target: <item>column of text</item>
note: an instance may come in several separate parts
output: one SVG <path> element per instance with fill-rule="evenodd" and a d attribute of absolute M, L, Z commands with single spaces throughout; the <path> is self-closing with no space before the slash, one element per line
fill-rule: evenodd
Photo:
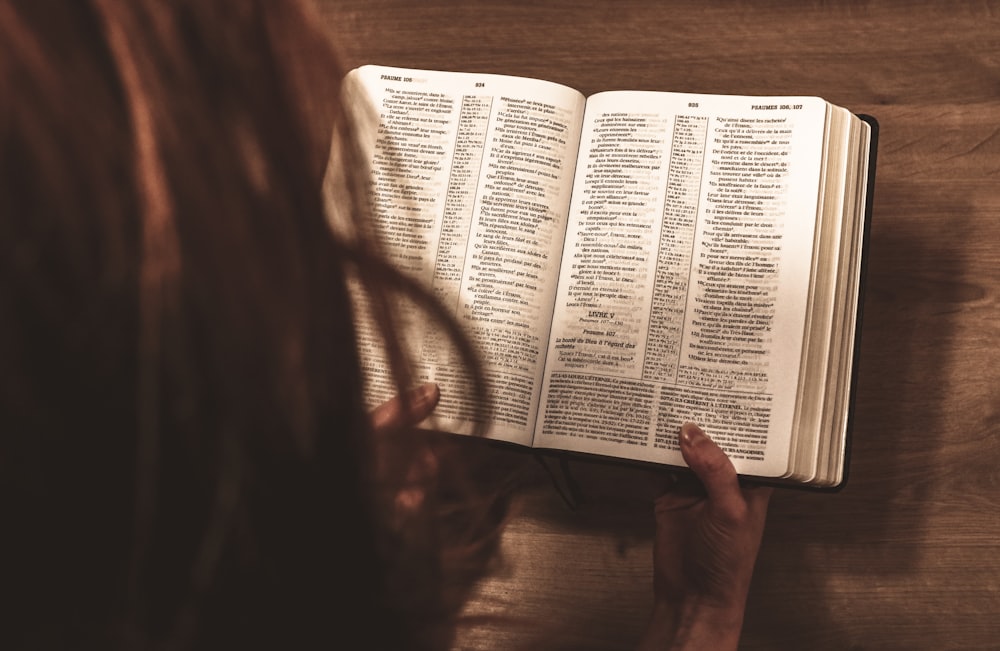
<path fill-rule="evenodd" d="M 708 119 L 704 117 L 692 117 L 678 116 L 675 120 L 658 254 L 643 372 L 643 377 L 651 381 L 670 382 L 675 380 L 680 356 L 693 249 L 698 212 Z"/>
<path fill-rule="evenodd" d="M 655 114 L 606 113 L 594 119 L 591 146 L 582 164 L 586 165 L 585 184 L 579 190 L 582 196 L 577 244 L 571 252 L 572 259 L 561 336 L 556 340 L 557 362 L 562 368 L 630 375 L 639 375 L 641 358 L 642 303 L 650 288 L 648 265 L 655 251 L 654 230 L 661 217 L 659 189 L 668 119 Z"/>
<path fill-rule="evenodd" d="M 771 334 L 774 321 L 787 189 L 788 157 L 791 145 L 791 129 L 785 125 L 786 118 L 718 118 L 714 123 L 710 139 L 711 161 L 704 213 L 703 241 L 696 259 L 694 297 L 684 361 L 678 377 L 681 383 L 707 387 L 752 391 L 764 391 L 769 377 L 767 357 L 771 354 L 773 340 Z"/>
<path fill-rule="evenodd" d="M 471 245 L 461 313 L 473 338 L 491 362 L 488 371 L 496 406 L 494 420 L 517 426 L 527 426 L 533 386 L 540 371 L 544 341 L 538 325 L 550 316 L 542 311 L 544 293 L 550 293 L 564 217 L 559 209 L 568 150 L 572 118 L 571 111 L 543 102 L 501 97 L 494 119 L 494 127 L 484 163 L 486 173 L 476 217 L 475 235 Z"/>

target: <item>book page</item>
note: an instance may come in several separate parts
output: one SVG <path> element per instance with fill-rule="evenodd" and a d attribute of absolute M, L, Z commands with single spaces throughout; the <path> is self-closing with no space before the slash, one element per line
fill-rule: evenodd
<path fill-rule="evenodd" d="M 848 206 L 852 161 L 857 160 L 857 137 L 849 129 L 852 122 L 861 122 L 845 109 L 828 106 L 826 145 L 821 171 L 820 194 L 824 199 L 817 226 L 814 248 L 815 261 L 803 345 L 804 354 L 799 379 L 799 392 L 794 427 L 799 431 L 821 432 L 822 436 L 794 441 L 789 455 L 796 460 L 797 471 L 791 476 L 799 481 L 813 481 L 825 475 L 818 463 L 829 455 L 834 427 L 824 416 L 844 384 L 836 357 L 841 348 L 843 330 L 853 334 L 853 317 L 850 325 L 841 323 L 849 301 L 843 288 L 858 276 L 857 268 L 845 277 L 840 270 L 847 268 L 856 242 L 850 241 L 848 246 L 841 246 L 846 234 L 853 231 L 853 221 L 847 217 L 854 214 L 855 205 Z"/>
<path fill-rule="evenodd" d="M 698 423 L 727 451 L 740 473 L 776 477 L 786 473 L 808 294 L 826 103 L 818 98 L 750 98 L 642 92 L 615 92 L 596 95 L 588 100 L 562 269 L 535 445 L 681 465 L 676 433 L 684 420 Z"/>
<path fill-rule="evenodd" d="M 504 76 L 424 71 L 366 66 L 351 73 L 348 83 L 378 115 L 366 146 L 372 162 L 373 217 L 394 263 L 424 282 L 457 317 L 484 356 L 492 406 L 489 435 L 528 445 L 534 424 L 583 113 L 584 99 L 577 91 L 549 82 Z M 471 431 L 470 420 L 477 417 L 477 406 L 470 402 L 467 373 L 443 335 L 414 313 L 405 335 L 419 363 L 420 378 L 440 383 L 443 398 L 435 413 L 435 428 L 456 432 Z M 364 364 L 373 403 L 395 391 L 387 379 L 379 343 L 363 317 L 359 325 Z"/>

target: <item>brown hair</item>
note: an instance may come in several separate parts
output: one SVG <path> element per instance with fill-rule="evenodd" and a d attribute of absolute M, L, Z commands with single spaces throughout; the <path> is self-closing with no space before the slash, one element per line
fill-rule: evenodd
<path fill-rule="evenodd" d="M 384 263 L 369 238 L 343 243 L 328 229 L 319 190 L 333 125 L 349 129 L 339 111 L 337 62 L 310 12 L 298 2 L 173 0 L 95 0 L 65 3 L 0 0 L 0 384 L 0 502 L 5 528 L 0 556 L 4 589 L 16 605 L 1 628 L 11 647 L 328 647 L 360 634 L 370 649 L 420 648 L 437 644 L 461 601 L 445 570 L 459 568 L 466 585 L 491 555 L 503 509 L 492 490 L 455 497 L 464 475 L 449 466 L 420 512 L 401 529 L 383 514 L 377 482 L 363 399 L 347 276 L 355 270 L 375 297 L 401 388 L 410 382 L 404 349 L 393 337 L 393 294 L 403 293 L 443 321 L 479 374 L 469 347 L 426 291 Z M 366 215 L 362 174 L 348 171 L 354 191 L 341 198 L 356 221 Z M 412 437 L 393 442 L 393 454 L 405 459 L 421 443 Z M 393 599 L 416 589 L 415 598 Z"/>

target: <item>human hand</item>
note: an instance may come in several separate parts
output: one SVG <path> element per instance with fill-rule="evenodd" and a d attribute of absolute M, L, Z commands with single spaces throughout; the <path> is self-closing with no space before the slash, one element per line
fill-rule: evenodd
<path fill-rule="evenodd" d="M 397 395 L 375 408 L 369 415 L 370 424 L 373 431 L 377 436 L 388 434 L 414 427 L 431 415 L 440 400 L 440 390 L 436 384 L 428 382 L 416 387 L 405 394 Z"/>
<path fill-rule="evenodd" d="M 423 437 L 408 436 L 413 429 L 432 414 L 440 399 L 440 389 L 435 383 L 425 383 L 386 401 L 370 412 L 369 421 L 376 448 L 376 474 L 380 484 L 389 494 L 390 520 L 398 525 L 422 507 L 428 488 L 438 473 L 438 460 L 436 454 Z"/>
<path fill-rule="evenodd" d="M 737 648 L 750 581 L 762 538 L 767 508 L 772 489 L 763 487 L 745 488 L 740 486 L 735 469 L 725 453 L 696 425 L 685 423 L 679 432 L 682 456 L 700 482 L 685 487 L 679 485 L 655 501 L 654 582 L 654 611 L 639 649 L 712 649 L 716 651 Z"/>

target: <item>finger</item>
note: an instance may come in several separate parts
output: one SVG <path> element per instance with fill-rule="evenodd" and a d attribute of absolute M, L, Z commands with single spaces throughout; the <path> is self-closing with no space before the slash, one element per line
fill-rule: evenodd
<path fill-rule="evenodd" d="M 654 514 L 666 514 L 671 512 L 687 510 L 704 503 L 706 499 L 705 494 L 687 493 L 670 492 L 662 495 L 654 500 Z"/>
<path fill-rule="evenodd" d="M 664 484 L 663 489 L 659 494 L 670 495 L 674 495 L 686 498 L 693 497 L 703 499 L 707 497 L 705 487 L 694 473 L 682 471 L 680 472 L 670 472 L 670 482 Z"/>
<path fill-rule="evenodd" d="M 430 416 L 440 399 L 440 389 L 435 383 L 425 383 L 409 391 L 404 395 L 397 395 L 373 410 L 370 415 L 370 421 L 373 429 L 377 432 L 383 432 L 415 426 L 425 419 Z"/>
<path fill-rule="evenodd" d="M 743 505 L 743 498 L 734 466 L 723 450 L 716 444 L 694 423 L 683 423 L 680 433 L 680 446 L 684 460 L 703 484 L 711 502 L 724 509 L 741 509 Z"/>
<path fill-rule="evenodd" d="M 758 486 L 748 487 L 743 489 L 743 496 L 751 513 L 760 518 L 764 517 L 768 508 L 770 498 L 774 490 L 772 487 Z"/>

